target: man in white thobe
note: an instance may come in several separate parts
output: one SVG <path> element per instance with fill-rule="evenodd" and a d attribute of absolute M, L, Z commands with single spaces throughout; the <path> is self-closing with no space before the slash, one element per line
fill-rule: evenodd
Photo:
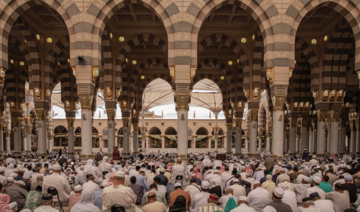
<path fill-rule="evenodd" d="M 318 165 L 318 160 L 317 162 L 316 157 L 317 156 L 313 155 L 311 160 L 309 161 L 308 170 L 309 171 L 311 171 L 313 167 Z"/>
<path fill-rule="evenodd" d="M 87 182 L 87 177 L 88 175 L 92 175 L 94 178 L 94 182 L 100 187 L 102 183 L 103 180 L 101 178 L 100 179 L 101 175 L 98 169 L 94 166 L 93 165 L 93 160 L 91 159 L 89 159 L 86 164 L 84 168 L 83 175 L 84 182 Z"/>
<path fill-rule="evenodd" d="M 99 190 L 99 186 L 95 183 L 94 182 L 94 178 L 95 177 L 91 176 L 88 178 L 88 182 L 85 183 L 81 186 L 83 186 L 83 190 L 88 189 L 90 190 L 93 195 L 94 193 L 94 192 Z"/>
<path fill-rule="evenodd" d="M 189 193 L 191 198 L 192 200 L 194 196 L 195 195 L 201 192 L 201 188 L 198 184 L 197 186 L 197 182 L 196 179 L 191 179 L 190 181 L 190 185 L 189 185 L 183 190 Z"/>
<path fill-rule="evenodd" d="M 112 165 L 108 163 L 108 158 L 106 155 L 104 158 L 103 156 L 103 160 L 100 166 L 102 172 L 105 172 L 112 173 Z"/>
<path fill-rule="evenodd" d="M 204 167 L 210 167 L 212 164 L 208 156 L 205 156 L 204 160 L 202 162 L 202 167 L 204 170 Z"/>
<path fill-rule="evenodd" d="M 231 188 L 227 188 L 229 189 L 226 189 L 226 195 L 221 196 L 218 201 L 221 205 L 220 207 L 224 210 L 227 203 L 230 198 L 233 198 L 236 203 L 238 202 L 238 197 L 237 197 L 233 195 L 233 190 Z"/>
<path fill-rule="evenodd" d="M 209 182 L 205 181 L 203 181 L 201 186 L 202 190 L 201 192 L 195 195 L 194 194 L 194 198 L 192 198 L 190 212 L 197 212 L 199 208 L 208 204 L 208 199 L 210 195 L 207 191 L 208 191 L 210 186 Z"/>
<path fill-rule="evenodd" d="M 241 196 L 240 198 L 239 196 L 238 207 L 236 208 L 231 210 L 231 212 L 256 212 L 253 208 L 248 206 L 249 205 L 247 201 L 247 198 L 245 196 Z"/>
<path fill-rule="evenodd" d="M 228 188 L 231 188 L 233 191 L 233 195 L 237 197 L 242 196 L 246 196 L 246 190 L 243 185 L 242 187 L 240 184 L 240 183 L 239 179 L 234 179 L 233 181 L 233 185 L 232 185 Z"/>
<path fill-rule="evenodd" d="M 264 209 L 266 205 L 270 203 L 270 195 L 268 191 L 260 187 L 260 183 L 257 181 L 255 181 L 253 187 L 255 188 L 250 192 L 249 193 L 247 198 L 247 202 L 248 202 L 250 207 L 252 207 L 255 211 L 260 212 Z"/>
<path fill-rule="evenodd" d="M 316 192 L 318 193 L 321 198 L 321 199 L 325 200 L 326 199 L 325 196 L 325 192 L 318 186 L 321 182 L 321 178 L 319 177 L 314 177 L 311 184 L 314 186 L 309 188 L 308 188 L 306 193 L 306 197 L 310 197 L 310 194 Z"/>
<path fill-rule="evenodd" d="M 135 205 L 137 197 L 134 193 L 132 189 L 123 185 L 125 180 L 125 173 L 120 171 L 115 172 L 115 173 L 113 185 L 105 188 L 103 189 L 102 198 L 103 202 L 102 209 L 103 212 L 110 212 L 113 205 L 118 204 L 125 208 L 125 212 L 136 212 L 143 211 L 140 209 Z"/>
<path fill-rule="evenodd" d="M 52 207 L 53 203 L 53 196 L 50 194 L 45 194 L 42 196 L 42 200 L 41 202 L 42 206 L 39 207 L 34 210 L 34 212 L 58 212 L 60 211 Z"/>
<path fill-rule="evenodd" d="M 302 202 L 303 204 L 303 200 L 306 196 L 307 189 L 310 188 L 309 179 L 309 177 L 304 177 L 302 183 L 300 184 L 293 184 L 294 188 L 294 190 L 296 194 L 297 203 L 301 204 Z"/>
<path fill-rule="evenodd" d="M 173 184 L 175 184 L 176 180 L 177 175 L 178 176 L 182 176 L 182 184 L 184 185 L 185 180 L 187 177 L 186 172 L 186 168 L 182 165 L 182 161 L 181 159 L 177 159 L 177 164 L 172 167 L 171 172 L 172 175 L 170 183 Z"/>
<path fill-rule="evenodd" d="M 60 175 L 61 171 L 61 169 L 60 165 L 57 164 L 52 167 L 53 173 L 52 175 L 49 175 L 45 177 L 43 181 L 42 192 L 44 194 L 48 193 L 47 191 L 49 187 L 53 187 L 56 188 L 60 199 L 61 204 L 62 203 L 67 203 L 71 192 L 70 186 L 66 178 L 65 178 Z"/>

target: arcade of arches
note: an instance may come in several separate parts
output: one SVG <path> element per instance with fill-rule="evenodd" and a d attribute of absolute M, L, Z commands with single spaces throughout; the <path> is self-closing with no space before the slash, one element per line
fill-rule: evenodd
<path fill-rule="evenodd" d="M 81 150 L 82 159 L 92 158 L 93 148 L 119 146 L 124 155 L 137 154 L 140 148 L 175 150 L 179 157 L 186 158 L 189 151 L 209 150 L 237 154 L 247 150 L 252 157 L 257 151 L 270 150 L 275 158 L 307 149 L 321 156 L 327 152 L 337 154 L 349 151 L 353 153 L 360 152 L 360 125 L 359 121 L 360 93 L 359 85 L 360 73 L 360 43 L 359 2 L 343 0 L 290 0 L 280 3 L 270 0 L 243 1 L 213 0 L 87 0 L 79 1 L 69 0 L 57 1 L 9 0 L 0 4 L 0 110 L 1 114 L 0 131 L 0 152 L 11 151 L 17 156 L 23 151 L 37 150 L 39 156 L 46 155 L 47 150 L 66 146 L 70 155 L 76 150 Z M 162 117 L 148 118 L 148 111 L 151 107 L 144 94 L 150 83 L 161 78 L 167 86 L 167 94 L 175 105 L 176 113 L 169 120 Z M 188 111 L 194 101 L 210 107 L 214 119 L 192 119 Z M 213 97 L 221 100 L 215 102 L 210 98 L 206 101 L 199 100 L 196 85 L 207 79 L 217 90 Z M 100 99 L 108 119 L 94 121 Z M 53 106 L 62 107 L 66 114 L 64 120 L 54 119 Z M 161 84 L 151 86 L 156 89 Z"/>

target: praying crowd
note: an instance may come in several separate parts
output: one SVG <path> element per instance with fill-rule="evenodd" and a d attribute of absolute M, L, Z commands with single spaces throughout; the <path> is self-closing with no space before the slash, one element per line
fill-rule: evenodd
<path fill-rule="evenodd" d="M 95 154 L 94 159 L 90 159 L 82 164 L 78 154 L 73 157 L 69 157 L 65 154 L 51 154 L 47 158 L 35 159 L 25 154 L 20 157 L 7 155 L 5 160 L 0 160 L 0 212 L 12 211 L 31 212 L 97 212 L 101 211 L 140 212 L 271 212 L 341 212 L 360 211 L 360 166 L 360 158 L 354 155 L 345 154 L 340 158 L 332 157 L 318 158 L 314 155 L 310 155 L 306 150 L 301 154 L 294 156 L 287 155 L 284 159 L 276 160 L 271 157 L 269 152 L 259 153 L 257 159 L 249 158 L 245 153 L 241 156 L 227 156 L 223 154 L 207 153 L 190 153 L 185 161 L 177 157 L 176 153 L 166 153 L 154 152 L 145 150 L 136 156 L 124 157 L 120 153 L 114 154 L 113 158 L 109 158 L 101 151 Z"/>

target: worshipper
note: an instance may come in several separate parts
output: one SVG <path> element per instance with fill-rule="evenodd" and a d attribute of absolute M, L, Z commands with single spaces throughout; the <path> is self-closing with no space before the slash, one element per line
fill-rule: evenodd
<path fill-rule="evenodd" d="M 141 185 L 143 188 L 143 193 L 146 193 L 149 189 L 149 185 L 148 185 L 146 180 L 145 173 L 144 171 L 140 171 L 139 174 L 138 174 L 134 177 L 136 177 L 136 183 L 137 185 Z M 130 180 L 131 182 L 131 179 Z"/>
<path fill-rule="evenodd" d="M 67 203 L 69 198 L 70 193 L 71 191 L 70 186 L 66 178 L 65 178 L 60 175 L 61 171 L 61 169 L 60 165 L 57 164 L 52 167 L 53 174 L 50 175 L 45 177 L 43 183 L 42 192 L 43 194 L 47 193 L 49 188 L 52 187 L 53 187 L 57 190 L 59 197 L 61 203 Z"/>
<path fill-rule="evenodd" d="M 318 161 L 316 159 L 316 155 L 313 155 L 311 160 L 309 162 L 309 167 L 308 165 L 309 169 L 309 170 L 313 169 L 313 168 L 318 166 Z"/>
<path fill-rule="evenodd" d="M 80 201 L 81 194 L 83 190 L 82 186 L 80 185 L 78 185 L 74 187 L 74 194 L 70 195 L 69 198 L 69 206 L 67 212 L 70 212 L 72 208 L 76 203 Z"/>
<path fill-rule="evenodd" d="M 240 196 L 239 199 L 238 203 L 238 207 L 235 207 L 237 208 L 231 210 L 230 212 L 257 212 L 254 209 L 248 206 L 249 205 L 247 201 L 247 198 L 244 196 Z"/>
<path fill-rule="evenodd" d="M 220 188 L 220 186 L 215 183 L 217 182 L 211 181 L 210 183 L 210 187 L 208 192 L 210 193 L 214 193 L 218 195 L 217 196 L 220 198 L 222 195 L 223 190 L 221 186 Z"/>
<path fill-rule="evenodd" d="M 325 192 L 318 186 L 321 182 L 321 178 L 319 177 L 314 177 L 311 183 L 313 187 L 308 188 L 306 193 L 306 197 L 310 197 L 310 194 L 316 192 L 320 195 L 321 199 L 325 199 Z"/>
<path fill-rule="evenodd" d="M 198 212 L 202 212 L 219 211 L 224 211 L 219 207 L 218 202 L 219 197 L 215 194 L 210 194 L 208 200 L 208 204 L 205 205 L 200 207 L 198 210 Z"/>
<path fill-rule="evenodd" d="M 149 185 L 153 183 L 154 178 L 156 177 L 156 173 L 155 169 L 152 169 L 149 174 L 146 175 L 147 184 Z"/>
<path fill-rule="evenodd" d="M 219 173 L 221 176 L 223 185 L 225 186 L 226 185 L 225 182 L 227 178 L 231 176 L 231 171 L 229 171 L 229 167 L 228 166 L 222 166 L 222 168 L 224 167 L 224 173 L 223 171 L 221 174 L 221 169 Z M 194 173 L 194 170 L 193 171 Z"/>
<path fill-rule="evenodd" d="M 6 169 L 5 172 L 5 174 L 6 180 L 10 175 L 11 174 L 14 172 L 14 164 L 9 164 Z"/>
<path fill-rule="evenodd" d="M 136 203 L 136 205 L 140 205 L 141 204 L 144 193 L 144 186 L 143 186 L 139 184 L 137 184 L 137 178 L 134 176 L 133 175 L 130 179 L 131 185 L 129 186 L 133 191 L 136 195 L 137 197 L 135 205 Z"/>
<path fill-rule="evenodd" d="M 125 173 L 120 171 L 116 171 L 114 176 L 114 180 L 112 186 L 107 187 L 103 189 L 102 198 L 103 202 L 102 211 L 105 212 L 110 212 L 113 205 L 118 204 L 125 208 L 126 212 L 133 212 L 142 211 L 135 205 L 136 201 L 136 197 L 137 198 L 131 188 L 127 187 L 124 186 L 125 177 Z"/>
<path fill-rule="evenodd" d="M 287 204 L 282 202 L 283 194 L 284 196 L 284 191 L 282 188 L 279 187 L 275 188 L 273 193 L 272 194 L 272 198 L 273 202 L 270 203 L 265 206 L 264 211 L 268 211 L 272 210 L 270 209 L 271 207 L 275 209 L 276 212 L 292 212 L 292 211 L 291 207 Z"/>
<path fill-rule="evenodd" d="M 224 210 L 226 205 L 230 198 L 233 198 L 236 203 L 238 202 L 238 197 L 233 195 L 234 193 L 232 188 L 228 188 L 227 190 L 226 188 L 226 195 L 224 195 L 221 197 L 220 197 L 218 201 L 221 205 L 220 207 Z"/>
<path fill-rule="evenodd" d="M 93 176 L 89 176 L 88 179 L 89 180 L 85 183 L 84 183 L 82 187 L 83 187 L 83 190 L 88 189 L 93 193 L 94 193 L 94 192 L 99 190 L 99 188 L 98 184 L 94 183 L 95 178 Z"/>
<path fill-rule="evenodd" d="M 60 211 L 52 207 L 53 203 L 53 196 L 50 194 L 47 193 L 42 195 L 41 206 L 35 209 L 34 212 L 58 212 Z"/>
<path fill-rule="evenodd" d="M 104 158 L 103 156 L 102 162 L 100 166 L 102 172 L 107 172 L 111 174 L 112 172 L 112 165 L 108 163 L 108 158 L 106 155 Z"/>
<path fill-rule="evenodd" d="M 24 177 L 23 175 L 23 180 L 25 184 L 24 190 L 25 189 L 26 191 L 30 191 L 31 185 L 30 180 L 30 176 L 26 175 Z"/>
<path fill-rule="evenodd" d="M 245 188 L 241 185 L 240 186 L 240 182 L 239 179 L 235 179 L 231 182 L 233 182 L 233 186 L 232 184 L 229 188 L 231 188 L 233 191 L 234 196 L 238 197 L 241 196 L 246 196 L 246 192 Z"/>
<path fill-rule="evenodd" d="M 7 178 L 7 182 L 3 187 L 3 193 L 6 193 L 8 188 L 14 184 L 14 178 L 13 177 L 9 177 Z"/>
<path fill-rule="evenodd" d="M 277 186 L 283 189 L 284 191 L 283 197 L 281 199 L 282 202 L 290 206 L 292 210 L 293 211 L 297 211 L 297 201 L 295 192 L 290 190 L 288 187 L 289 186 L 285 183 L 281 183 Z"/>
<path fill-rule="evenodd" d="M 161 185 L 162 185 L 166 186 L 168 183 L 168 178 L 163 174 L 165 174 L 165 170 L 164 168 L 160 168 L 160 172 L 159 175 L 155 176 L 159 178 L 160 178 L 161 182 L 160 180 Z"/>
<path fill-rule="evenodd" d="M 284 180 L 290 181 L 290 179 L 289 175 L 286 174 L 286 170 L 285 168 L 281 168 L 280 170 L 280 174 L 276 179 L 276 185 L 280 184 Z"/>
<path fill-rule="evenodd" d="M 254 174 L 253 178 L 258 181 L 260 181 L 264 176 L 265 178 L 265 174 L 263 169 L 259 166 L 256 170 L 256 172 Z"/>
<path fill-rule="evenodd" d="M 157 201 L 157 195 L 153 192 L 151 190 L 147 193 L 146 197 L 147 195 L 146 205 L 142 207 L 143 212 L 166 212 L 167 210 L 167 209 L 166 205 L 162 202 Z M 173 206 L 171 211 L 182 211 L 178 209 L 180 208 L 183 208 L 186 212 L 186 199 L 182 196 L 178 196 Z M 181 198 L 184 198 L 182 202 Z M 173 210 L 176 209 L 177 207 L 177 210 Z M 181 206 L 181 207 L 178 206 L 182 205 Z"/>
<path fill-rule="evenodd" d="M 150 189 L 147 193 L 146 192 L 143 196 L 141 204 L 143 207 L 147 202 L 147 200 L 149 192 L 155 193 L 156 197 L 156 201 L 162 202 L 166 205 L 167 205 L 167 201 L 164 194 L 162 192 L 158 191 L 158 185 L 154 184 L 152 184 L 150 185 Z"/>
<path fill-rule="evenodd" d="M 40 169 L 39 173 L 41 174 L 45 174 L 45 171 L 48 170 L 49 167 L 47 163 L 45 163 L 43 167 L 43 168 Z"/>
<path fill-rule="evenodd" d="M 94 183 L 98 184 L 98 186 L 101 186 L 102 182 L 101 175 L 98 169 L 94 166 L 93 165 L 93 161 L 94 160 L 90 159 L 89 160 L 88 159 L 84 168 L 83 175 L 83 179 L 85 183 L 87 181 L 87 177 L 90 175 L 94 177 Z"/>
<path fill-rule="evenodd" d="M 328 184 L 329 178 L 329 176 L 325 175 L 322 177 L 322 181 L 319 185 L 319 189 L 320 187 L 325 193 L 329 193 L 329 192 L 333 191 L 333 188 L 331 184 L 329 182 Z"/>
<path fill-rule="evenodd" d="M 14 208 L 11 208 L 10 204 L 9 206 L 10 198 L 7 194 L 0 194 L 0 212 L 3 212 L 12 211 L 16 209 L 17 212 L 17 203 Z"/>
<path fill-rule="evenodd" d="M 272 194 L 276 186 L 274 182 L 272 180 L 272 176 L 268 174 L 267 176 L 266 174 L 266 180 L 265 182 L 261 184 L 261 188 L 265 189 L 270 193 L 268 194 Z"/>
<path fill-rule="evenodd" d="M 101 211 L 102 210 L 102 206 L 103 202 L 102 199 L 102 195 L 103 189 L 109 186 L 109 185 L 106 181 L 102 183 L 100 190 L 94 192 L 94 205 L 98 207 Z"/>
<path fill-rule="evenodd" d="M 165 169 L 165 171 L 164 176 L 167 177 L 169 183 L 171 181 L 172 175 L 170 171 L 171 170 Z"/>
<path fill-rule="evenodd" d="M 325 176 L 326 174 L 329 178 L 328 182 L 332 185 L 334 184 L 334 182 L 338 180 L 337 176 L 333 173 L 333 169 L 331 168 L 329 168 L 329 169 L 325 171 Z"/>
<path fill-rule="evenodd" d="M 118 160 L 120 160 L 120 153 L 117 146 L 114 146 L 113 149 L 113 161 Z"/>
<path fill-rule="evenodd" d="M 0 184 L 5 185 L 7 177 L 6 179 L 5 175 L 5 167 L 0 167 Z"/>
<path fill-rule="evenodd" d="M 210 187 L 210 183 L 207 181 L 203 181 L 201 187 L 201 192 L 195 195 L 194 196 L 191 203 L 191 207 L 190 211 L 193 212 L 197 212 L 198 208 L 203 206 L 207 204 L 210 193 L 208 193 L 209 187 Z"/>
<path fill-rule="evenodd" d="M 92 191 L 88 189 L 84 189 L 81 194 L 80 201 L 78 202 L 72 207 L 70 212 L 100 212 L 100 209 L 94 205 L 94 200 Z"/>
<path fill-rule="evenodd" d="M 202 181 L 203 179 L 203 177 L 200 172 L 199 168 L 195 167 L 194 167 L 191 173 L 192 174 L 194 174 L 196 178 Z"/>
<path fill-rule="evenodd" d="M 270 170 L 274 168 L 272 167 L 274 167 L 276 163 L 275 159 L 274 159 L 270 157 L 266 157 L 265 162 L 264 160 L 264 164 L 267 170 Z"/>
<path fill-rule="evenodd" d="M 201 188 L 198 184 L 197 186 L 197 182 L 195 178 L 191 178 L 193 179 L 190 179 L 190 185 L 189 185 L 183 190 L 189 193 L 191 198 L 192 200 L 194 196 L 195 195 L 201 192 Z"/>
<path fill-rule="evenodd" d="M 324 212 L 321 209 L 315 206 L 314 202 L 311 197 L 307 197 L 302 200 L 303 204 L 302 202 L 304 208 L 299 207 L 299 212 Z"/>
<path fill-rule="evenodd" d="M 268 191 L 260 187 L 260 182 L 256 181 L 255 180 L 253 187 L 255 188 L 248 194 L 247 198 L 247 202 L 248 202 L 250 207 L 251 207 L 258 212 L 261 212 L 265 207 L 267 205 L 270 203 L 270 195 Z"/>
<path fill-rule="evenodd" d="M 34 176 L 35 175 L 36 177 L 36 181 L 32 181 L 30 188 L 30 192 L 31 191 L 35 190 L 37 186 L 41 186 L 42 188 L 43 184 L 43 177 L 40 173 L 40 175 L 36 175 L 34 173 L 33 178 Z"/>
<path fill-rule="evenodd" d="M 335 212 L 341 212 L 349 208 L 350 208 L 350 199 L 349 194 L 347 190 L 343 190 L 343 186 L 341 183 L 337 183 L 336 185 L 335 183 L 335 191 L 333 192 L 326 193 L 326 199 L 330 200 L 333 202 L 335 210 Z"/>
<path fill-rule="evenodd" d="M 191 199 L 190 194 L 182 189 L 182 187 L 181 183 L 175 183 L 174 186 L 174 191 L 170 193 L 169 198 L 169 206 L 173 206 L 177 197 L 181 195 L 185 197 L 186 199 L 186 211 L 191 205 Z M 178 160 L 179 162 L 179 159 Z"/>
<path fill-rule="evenodd" d="M 345 184 L 342 184 L 342 188 L 344 191 L 348 191 L 350 198 L 350 204 L 352 204 L 356 202 L 357 198 L 357 192 L 356 194 L 357 190 L 356 185 L 352 183 L 353 177 L 350 175 L 346 175 L 345 180 Z"/>
<path fill-rule="evenodd" d="M 310 196 L 314 201 L 315 206 L 321 209 L 322 211 L 327 212 L 335 212 L 334 205 L 332 201 L 330 200 L 326 200 L 321 198 L 321 196 L 317 193 L 319 192 L 313 192 L 315 193 L 311 193 Z"/>
<path fill-rule="evenodd" d="M 293 184 L 294 188 L 294 191 L 296 195 L 297 203 L 299 203 L 299 204 L 303 202 L 303 200 L 306 196 L 307 189 L 310 188 L 309 179 L 309 177 L 304 177 L 303 179 L 302 177 L 302 182 L 299 184 Z"/>
<path fill-rule="evenodd" d="M 22 210 L 24 207 L 26 199 L 27 193 L 25 189 L 24 190 L 25 183 L 22 181 L 17 181 L 17 182 L 8 188 L 6 192 L 10 197 L 10 202 L 17 202 L 18 206 L 18 210 Z"/>
<path fill-rule="evenodd" d="M 176 179 L 181 176 L 182 176 L 182 180 L 181 184 L 185 184 L 185 180 L 187 177 L 187 172 L 186 168 L 182 165 L 182 160 L 179 158 L 178 157 L 176 165 L 173 166 L 171 171 L 172 177 L 170 183 L 173 184 L 177 183 L 177 181 Z"/>
<path fill-rule="evenodd" d="M 43 194 L 40 192 L 42 192 L 42 188 L 41 186 L 37 186 L 35 190 L 28 192 L 27 195 L 24 207 L 24 209 L 31 209 L 29 210 L 34 211 L 36 208 L 41 206 L 41 203 Z"/>
<path fill-rule="evenodd" d="M 164 194 L 165 197 L 167 194 L 167 187 L 161 184 L 160 185 L 161 179 L 159 177 L 155 177 L 153 180 L 153 184 L 156 184 L 158 188 L 158 191 Z"/>

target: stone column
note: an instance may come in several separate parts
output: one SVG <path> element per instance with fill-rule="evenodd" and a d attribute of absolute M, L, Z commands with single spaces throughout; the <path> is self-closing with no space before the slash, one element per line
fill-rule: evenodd
<path fill-rule="evenodd" d="M 163 134 L 161 135 L 162 139 L 161 148 L 165 148 L 165 144 L 166 140 L 165 138 L 165 134 Z"/>
<path fill-rule="evenodd" d="M 0 152 L 1 158 L 3 158 L 4 152 L 4 126 L 3 122 L 1 123 L 0 124 Z M 1 121 L 3 121 L 2 119 Z"/>
<path fill-rule="evenodd" d="M 178 111 L 177 109 L 178 116 L 177 120 L 178 128 L 178 132 L 177 130 L 178 135 L 177 150 L 178 157 L 180 157 L 183 159 L 187 159 L 188 147 L 188 139 L 187 141 L 188 135 L 188 107 L 187 107 L 189 95 L 188 96 L 186 102 L 186 108 L 184 107 L 178 106 Z"/>
<path fill-rule="evenodd" d="M 191 148 L 194 149 L 196 148 L 196 139 L 197 135 L 195 134 L 193 134 L 193 139 L 191 144 Z"/>
<path fill-rule="evenodd" d="M 122 155 L 126 157 L 130 156 L 130 127 L 126 126 L 126 128 L 124 125 L 123 130 L 123 148 Z M 124 119 L 123 120 L 124 122 Z"/>
<path fill-rule="evenodd" d="M 296 118 L 291 118 L 289 119 L 290 127 L 290 134 L 289 138 L 290 142 L 290 154 L 293 155 L 295 154 L 296 150 L 296 121 L 297 121 Z"/>
<path fill-rule="evenodd" d="M 215 121 L 214 134 L 215 142 L 214 140 L 215 146 L 215 153 L 219 152 L 218 151 L 218 134 L 219 130 L 218 125 L 218 112 L 214 112 L 215 117 Z M 211 148 L 211 140 L 210 142 L 210 150 Z"/>
<path fill-rule="evenodd" d="M 5 133 L 6 148 L 6 152 L 9 153 L 11 153 L 11 146 L 10 142 L 11 130 L 7 129 L 6 128 Z"/>
<path fill-rule="evenodd" d="M 270 145 L 271 143 L 270 133 L 267 132 L 266 135 L 266 147 L 267 151 L 271 151 Z"/>
<path fill-rule="evenodd" d="M 27 136 L 25 130 L 26 129 L 24 129 L 20 131 L 21 135 L 21 137 L 23 145 L 23 151 L 27 152 L 28 147 L 27 146 Z"/>
<path fill-rule="evenodd" d="M 326 149 L 326 127 L 325 120 L 327 112 L 328 111 L 319 111 L 321 110 L 317 111 L 318 122 L 317 125 L 317 156 L 323 157 L 325 153 Z"/>
<path fill-rule="evenodd" d="M 37 141 L 38 147 L 38 157 L 45 156 L 47 155 L 46 146 L 46 142 L 47 134 L 45 118 L 47 113 L 47 111 L 43 109 L 36 108 L 35 110 L 37 114 L 38 118 L 38 143 Z M 91 132 L 90 130 L 90 134 L 91 136 Z"/>
<path fill-rule="evenodd" d="M 141 139 L 142 143 L 142 149 L 145 150 L 145 143 L 146 137 L 145 139 L 146 129 L 145 123 L 144 121 L 145 111 L 141 111 L 142 121 L 141 131 L 141 135 L 142 141 Z M 149 148 L 147 145 L 146 148 Z"/>
<path fill-rule="evenodd" d="M 331 129 L 330 131 L 331 135 L 330 140 L 330 154 L 338 154 L 339 152 L 339 121 L 340 111 L 336 110 L 332 110 L 331 112 L 330 110 L 331 120 Z"/>
<path fill-rule="evenodd" d="M 252 109 L 248 112 L 252 113 L 250 114 L 250 118 L 249 135 L 250 133 L 249 138 L 249 156 L 256 156 L 257 150 L 257 139 L 258 123 L 257 118 L 258 114 L 258 110 L 254 109 Z"/>
<path fill-rule="evenodd" d="M 21 154 L 21 147 L 22 139 L 21 132 L 20 121 L 21 123 L 20 117 L 18 117 L 14 116 L 16 117 L 11 117 L 13 125 L 16 126 L 12 129 L 14 129 L 13 134 L 14 132 L 14 155 L 16 156 L 20 156 Z"/>
<path fill-rule="evenodd" d="M 75 153 L 74 144 L 74 132 L 75 134 L 74 125 L 75 117 L 66 117 L 67 122 L 68 126 L 68 155 L 69 157 L 73 157 Z"/>
<path fill-rule="evenodd" d="M 208 146 L 208 149 L 212 150 L 210 149 L 212 149 L 211 144 L 211 139 L 212 135 L 210 133 L 208 136 L 208 144 L 207 142 Z"/>
<path fill-rule="evenodd" d="M 314 144 L 313 139 L 313 131 L 311 127 L 309 129 L 309 152 L 312 153 L 314 148 L 313 147 Z"/>
<path fill-rule="evenodd" d="M 149 134 L 147 134 L 145 135 L 146 139 L 146 147 L 150 148 L 149 147 Z"/>
<path fill-rule="evenodd" d="M 242 111 L 236 111 L 235 114 L 235 122 L 236 126 L 235 131 L 235 155 L 239 156 L 241 155 L 242 141 L 242 131 L 241 127 L 242 121 L 242 115 L 243 117 Z"/>
<path fill-rule="evenodd" d="M 357 127 L 353 125 L 355 124 L 350 124 L 351 133 L 350 138 L 350 145 L 349 152 L 353 154 L 356 153 L 356 130 L 354 129 Z"/>
<path fill-rule="evenodd" d="M 226 154 L 232 154 L 232 123 L 226 123 L 227 130 L 226 135 Z"/>
<path fill-rule="evenodd" d="M 308 141 L 309 137 L 307 127 L 308 119 L 300 119 L 301 128 L 300 129 L 300 142 L 299 149 L 300 147 L 299 151 L 301 152 L 305 150 L 304 149 L 310 150 L 309 149 L 309 139 Z"/>
<path fill-rule="evenodd" d="M 359 141 L 360 142 L 359 138 L 360 134 L 359 124 L 357 122 L 356 127 L 356 153 L 359 154 L 360 154 L 360 145 Z"/>
<path fill-rule="evenodd" d="M 299 152 L 299 143 L 300 137 L 297 133 L 296 135 L 296 145 L 295 143 L 296 150 L 294 151 Z"/>
<path fill-rule="evenodd" d="M 108 149 L 112 149 L 115 144 L 115 125 L 116 109 L 109 107 L 110 108 L 106 108 L 107 116 L 108 116 L 107 127 L 108 141 L 107 139 L 108 145 Z M 113 157 L 112 151 L 108 151 L 108 157 L 111 158 Z M 116 106 L 116 101 L 115 104 Z"/>
<path fill-rule="evenodd" d="M 138 123 L 132 123 L 133 127 L 133 154 L 134 158 L 137 158 L 138 152 Z"/>
<path fill-rule="evenodd" d="M 345 143 L 346 144 L 345 140 L 346 136 L 346 128 L 342 125 L 341 124 L 339 131 L 339 152 L 343 154 L 346 153 L 346 147 Z M 356 138 L 355 141 L 356 143 Z"/>

